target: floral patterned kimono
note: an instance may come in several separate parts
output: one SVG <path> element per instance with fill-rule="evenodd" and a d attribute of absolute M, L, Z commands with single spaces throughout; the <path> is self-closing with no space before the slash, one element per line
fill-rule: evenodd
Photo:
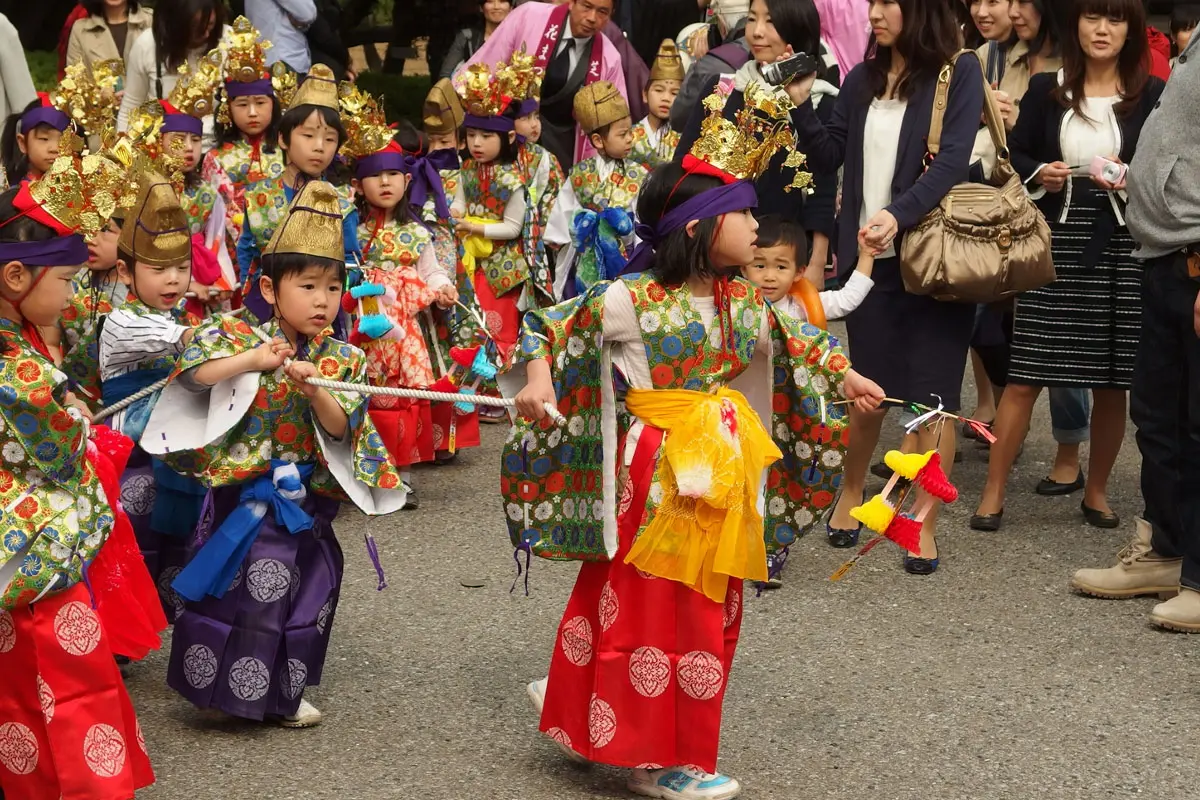
<path fill-rule="evenodd" d="M 628 159 L 642 164 L 651 170 L 673 160 L 675 151 L 681 139 L 681 134 L 670 127 L 669 122 L 664 121 L 657 131 L 653 130 L 648 117 L 638 122 L 632 129 L 633 146 Z"/>
<path fill-rule="evenodd" d="M 633 231 L 637 194 L 649 173 L 645 165 L 629 159 L 615 160 L 596 155 L 575 165 L 571 170 L 550 215 L 545 237 L 546 243 L 560 247 L 554 281 L 555 297 L 562 299 L 575 296 L 598 281 L 615 278 L 624 266 L 636 241 Z"/>
<path fill-rule="evenodd" d="M 61 368 L 66 374 L 76 395 L 94 407 L 100 402 L 101 394 L 98 361 L 98 341 L 96 333 L 99 320 L 134 297 L 126 285 L 118 280 L 114 269 L 107 271 L 86 271 L 76 279 L 74 295 L 63 312 L 60 323 L 63 336 L 63 361 Z"/>
<path fill-rule="evenodd" d="M 502 357 L 507 361 L 516 346 L 523 310 L 538 305 L 537 296 L 549 297 L 549 283 L 538 283 L 530 268 L 525 245 L 532 210 L 525 185 L 523 172 L 519 163 L 479 165 L 469 159 L 464 162 L 455 194 L 454 207 L 465 211 L 466 218 L 484 224 L 503 223 L 511 202 L 520 202 L 525 208 L 521 228 L 512 238 L 492 239 L 481 236 L 469 236 L 458 243 L 458 258 L 466 273 L 473 278 L 474 287 L 489 333 L 495 341 Z"/>
<path fill-rule="evenodd" d="M 411 220 L 405 222 L 369 220 L 360 226 L 359 237 L 364 244 L 364 282 L 383 286 L 388 292 L 383 309 L 394 328 L 385 336 L 360 342 L 367 356 L 367 380 L 376 385 L 415 388 L 425 388 L 450 369 L 449 350 L 435 349 L 431 358 L 430 345 L 439 349 L 432 310 L 439 289 L 454 283 L 437 259 L 431 231 L 422 224 Z M 449 449 L 450 422 L 455 412 L 452 404 L 378 396 L 370 397 L 369 412 L 397 466 L 432 460 L 436 451 Z M 474 413 L 455 419 L 455 447 L 479 445 L 478 418 Z"/>
<path fill-rule="evenodd" d="M 116 466 L 95 443 L 86 442 L 84 422 L 65 407 L 67 376 L 30 343 L 18 324 L 0 319 L 3 350 L 0 356 L 0 508 L 6 509 L 0 528 L 0 723 L 0 789 L 9 799 L 61 797 L 125 800 L 154 779 L 135 714 L 113 656 L 159 645 L 157 635 L 166 621 L 145 615 L 157 608 L 151 583 L 134 550 L 123 549 L 133 537 L 117 508 Z M 98 426 L 97 442 L 116 435 Z"/>
<path fill-rule="evenodd" d="M 545 248 L 543 237 L 553 208 L 565 179 L 564 173 L 555 156 L 539 144 L 527 141 L 519 150 L 518 161 L 524 172 L 532 213 L 525 244 L 526 253 L 530 254 L 530 263 L 538 282 L 548 284 L 552 282 L 553 269 Z M 543 305 L 551 304 L 550 299 L 542 297 Z"/>
<path fill-rule="evenodd" d="M 207 182 L 223 173 L 231 183 L 233 201 L 227 205 L 226 231 L 234 244 L 238 241 L 243 225 L 245 210 L 245 190 L 250 184 L 266 179 L 278 179 L 284 172 L 284 158 L 282 150 L 277 147 L 270 153 L 262 152 L 260 135 L 257 141 L 252 142 L 242 137 L 236 141 L 219 144 L 205 155 L 201 169 L 201 175 Z"/>
<path fill-rule="evenodd" d="M 281 370 L 270 373 L 244 373 L 209 388 L 196 383 L 188 372 L 210 360 L 233 356 L 262 343 L 246 323 L 226 316 L 199 331 L 178 361 L 173 381 L 163 392 L 146 428 L 141 445 L 180 473 L 195 477 L 212 490 L 187 563 L 172 585 L 188 602 L 175 624 L 167 683 L 195 705 L 250 719 L 295 713 L 306 686 L 319 684 L 341 586 L 343 555 L 331 524 L 345 496 L 370 515 L 399 510 L 407 498 L 404 486 L 366 410 L 365 395 L 333 393 L 349 417 L 348 431 L 336 442 L 315 423 L 310 403 Z M 367 373 L 363 352 L 324 333 L 306 342 L 297 357 L 312 361 L 326 379 L 363 383 Z M 280 335 L 274 322 L 263 328 L 268 335 Z"/>
<path fill-rule="evenodd" d="M 686 287 L 665 287 L 649 275 L 631 275 L 615 282 L 598 284 L 577 299 L 526 315 L 521 359 L 549 358 L 565 428 L 519 421 L 502 456 L 501 485 L 513 544 L 547 558 L 585 560 L 556 637 L 540 730 L 592 761 L 624 767 L 691 764 L 715 773 L 723 694 L 742 619 L 742 581 L 729 577 L 719 602 L 684 583 L 655 576 L 625 561 L 662 509 L 683 494 L 683 471 L 669 481 L 663 456 L 671 435 L 632 414 L 620 425 L 611 374 L 618 367 L 630 387 L 654 398 L 660 390 L 690 389 L 705 398 L 728 387 L 740 390 L 784 457 L 770 467 L 765 487 L 746 486 L 765 502 L 765 549 L 759 541 L 759 558 L 786 547 L 832 503 L 840 472 L 847 416 L 843 406 L 830 406 L 849 364 L 839 345 L 824 332 L 775 315 L 752 286 L 738 278 L 727 283 L 725 312 L 712 298 L 694 297 Z M 732 409 L 728 420 L 722 400 L 722 431 L 759 424 Z M 765 562 L 750 566 L 765 575 Z"/>

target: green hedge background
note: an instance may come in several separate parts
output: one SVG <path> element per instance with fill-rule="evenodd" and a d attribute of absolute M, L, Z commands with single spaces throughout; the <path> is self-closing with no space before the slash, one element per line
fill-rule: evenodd
<path fill-rule="evenodd" d="M 361 73 L 357 82 L 362 89 L 377 97 L 382 96 L 389 121 L 406 119 L 419 124 L 423 102 L 431 86 L 431 79 L 427 76 L 409 76 L 368 72 Z M 57 83 L 57 53 L 44 51 L 27 51 L 26 55 L 35 87 L 42 91 L 51 91 Z"/>

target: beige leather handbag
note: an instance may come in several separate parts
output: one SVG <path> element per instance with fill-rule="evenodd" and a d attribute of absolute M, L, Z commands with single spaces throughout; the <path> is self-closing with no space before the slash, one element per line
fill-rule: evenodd
<path fill-rule="evenodd" d="M 1002 121 L 993 95 L 985 80 L 985 120 L 998 156 L 989 183 L 963 183 L 954 187 L 916 226 L 904 233 L 900 255 L 901 272 L 906 290 L 911 294 L 930 295 L 939 300 L 978 303 L 995 302 L 1050 283 L 1056 278 L 1050 252 L 1050 232 L 1043 215 L 1028 195 L 1019 177 L 1011 165 Z M 962 56 L 977 57 L 973 50 L 960 50 L 939 75 L 928 139 L 929 158 L 937 157 L 954 66 Z"/>

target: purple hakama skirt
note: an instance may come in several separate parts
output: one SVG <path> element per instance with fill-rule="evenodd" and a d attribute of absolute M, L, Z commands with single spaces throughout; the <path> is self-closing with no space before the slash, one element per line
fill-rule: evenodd
<path fill-rule="evenodd" d="M 135 445 L 121 479 L 121 503 L 130 520 L 147 569 L 156 586 L 168 622 L 172 624 L 183 609 L 184 602 L 170 585 L 188 560 L 188 541 L 193 531 L 177 531 L 172 536 L 152 529 L 151 521 L 157 495 L 157 488 L 151 457 Z"/>
<path fill-rule="evenodd" d="M 295 715 L 305 688 L 320 682 L 343 573 L 343 554 L 331 528 L 340 501 L 309 494 L 300 507 L 315 520 L 312 529 L 293 535 L 275 521 L 273 509 L 268 511 L 258 535 L 223 598 L 207 597 L 198 602 L 185 601 L 183 613 L 176 618 L 167 683 L 196 707 L 216 709 L 233 716 L 260 721 L 266 716 Z M 214 518 L 210 530 L 216 530 L 237 506 L 242 485 L 213 489 Z"/>

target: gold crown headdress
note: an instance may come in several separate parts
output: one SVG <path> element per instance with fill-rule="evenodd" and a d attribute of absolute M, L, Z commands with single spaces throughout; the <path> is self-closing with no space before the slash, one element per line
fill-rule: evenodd
<path fill-rule="evenodd" d="M 30 196 L 54 219 L 87 239 L 106 227 L 118 205 L 118 200 L 124 188 L 126 176 L 116 163 L 98 154 L 83 154 L 84 144 L 77 134 L 68 127 L 60 141 L 60 154 L 45 174 L 29 186 Z"/>
<path fill-rule="evenodd" d="M 607 81 L 597 81 L 583 87 L 575 96 L 573 102 L 573 114 L 583 133 L 590 134 L 607 125 L 630 116 L 630 110 L 627 102 L 615 85 Z"/>
<path fill-rule="evenodd" d="M 353 83 L 343 82 L 340 87 L 341 117 L 346 130 L 346 137 L 340 152 L 344 155 L 353 158 L 361 158 L 380 151 L 390 143 L 395 133 L 388 125 L 381 102 L 368 93 L 360 90 Z"/>
<path fill-rule="evenodd" d="M 298 76 L 283 61 L 277 61 L 271 67 L 271 80 L 277 102 L 282 111 L 292 107 L 294 98 L 298 88 Z"/>
<path fill-rule="evenodd" d="M 661 43 L 649 72 L 649 81 L 665 80 L 684 81 L 685 72 L 680 52 L 675 41 L 671 39 L 664 39 Z"/>
<path fill-rule="evenodd" d="M 342 225 L 342 217 L 337 189 L 332 185 L 324 181 L 313 180 L 304 185 L 296 196 L 269 242 L 262 252 L 263 256 L 274 254 L 298 254 L 328 259 L 340 262 L 345 258 Z"/>
<path fill-rule="evenodd" d="M 178 81 L 165 100 L 151 100 L 130 112 L 127 128 L 130 138 L 154 158 L 158 159 L 165 118 L 168 114 L 180 114 L 199 119 L 214 113 L 217 90 L 221 82 L 221 54 L 219 50 L 213 50 L 201 58 L 194 72 L 185 64 L 180 67 Z"/>
<path fill-rule="evenodd" d="M 174 266 L 186 262 L 191 257 L 191 239 L 188 221 L 176 189 L 164 176 L 150 170 L 145 170 L 135 205 L 125 218 L 117 245 L 137 261 L 154 266 Z"/>
<path fill-rule="evenodd" d="M 102 147 L 112 142 L 116 134 L 112 109 L 115 99 L 116 88 L 125 71 L 123 60 L 118 58 L 94 62 L 90 68 L 82 62 L 66 67 L 64 78 L 50 95 L 52 104 L 89 134 L 98 137 Z"/>
<path fill-rule="evenodd" d="M 422 124 L 428 134 L 439 135 L 456 133 L 463 123 L 464 113 L 461 101 L 451 80 L 444 77 L 433 85 L 426 97 L 422 111 Z"/>
<path fill-rule="evenodd" d="M 456 90 L 467 113 L 479 117 L 492 117 L 502 115 L 513 98 L 504 94 L 498 75 L 507 65 L 502 62 L 497 64 L 495 72 L 488 64 L 476 64 L 469 67 L 456 78 Z"/>
<path fill-rule="evenodd" d="M 513 54 L 508 63 L 501 62 L 497 64 L 495 70 L 500 92 L 504 95 L 518 101 L 540 98 L 542 81 L 544 77 L 544 69 L 535 66 L 534 57 L 526 52 L 523 45 L 521 49 Z"/>
<path fill-rule="evenodd" d="M 797 169 L 792 181 L 785 189 L 785 193 L 795 189 L 809 190 L 813 175 L 800 169 L 806 162 L 806 156 L 794 149 L 794 135 L 791 130 L 789 113 L 794 107 L 785 93 L 768 89 L 758 82 L 750 82 L 744 92 L 744 106 L 733 121 L 723 118 L 722 113 L 732 85 L 720 85 L 703 103 L 709 114 L 702 123 L 700 135 L 690 152 L 692 156 L 738 179 L 755 180 L 765 172 L 776 153 L 781 149 L 790 153 L 782 166 Z"/>
<path fill-rule="evenodd" d="M 231 123 L 228 107 L 231 100 L 227 84 L 232 83 L 250 84 L 270 78 L 266 58 L 266 51 L 272 47 L 272 43 L 261 38 L 261 34 L 245 16 L 238 16 L 218 46 L 223 59 L 222 89 L 220 93 L 216 118 L 223 126 Z"/>
<path fill-rule="evenodd" d="M 340 112 L 338 84 L 332 71 L 326 64 L 313 64 L 303 81 L 299 85 L 288 105 L 289 109 L 305 104 L 329 108 Z"/>

